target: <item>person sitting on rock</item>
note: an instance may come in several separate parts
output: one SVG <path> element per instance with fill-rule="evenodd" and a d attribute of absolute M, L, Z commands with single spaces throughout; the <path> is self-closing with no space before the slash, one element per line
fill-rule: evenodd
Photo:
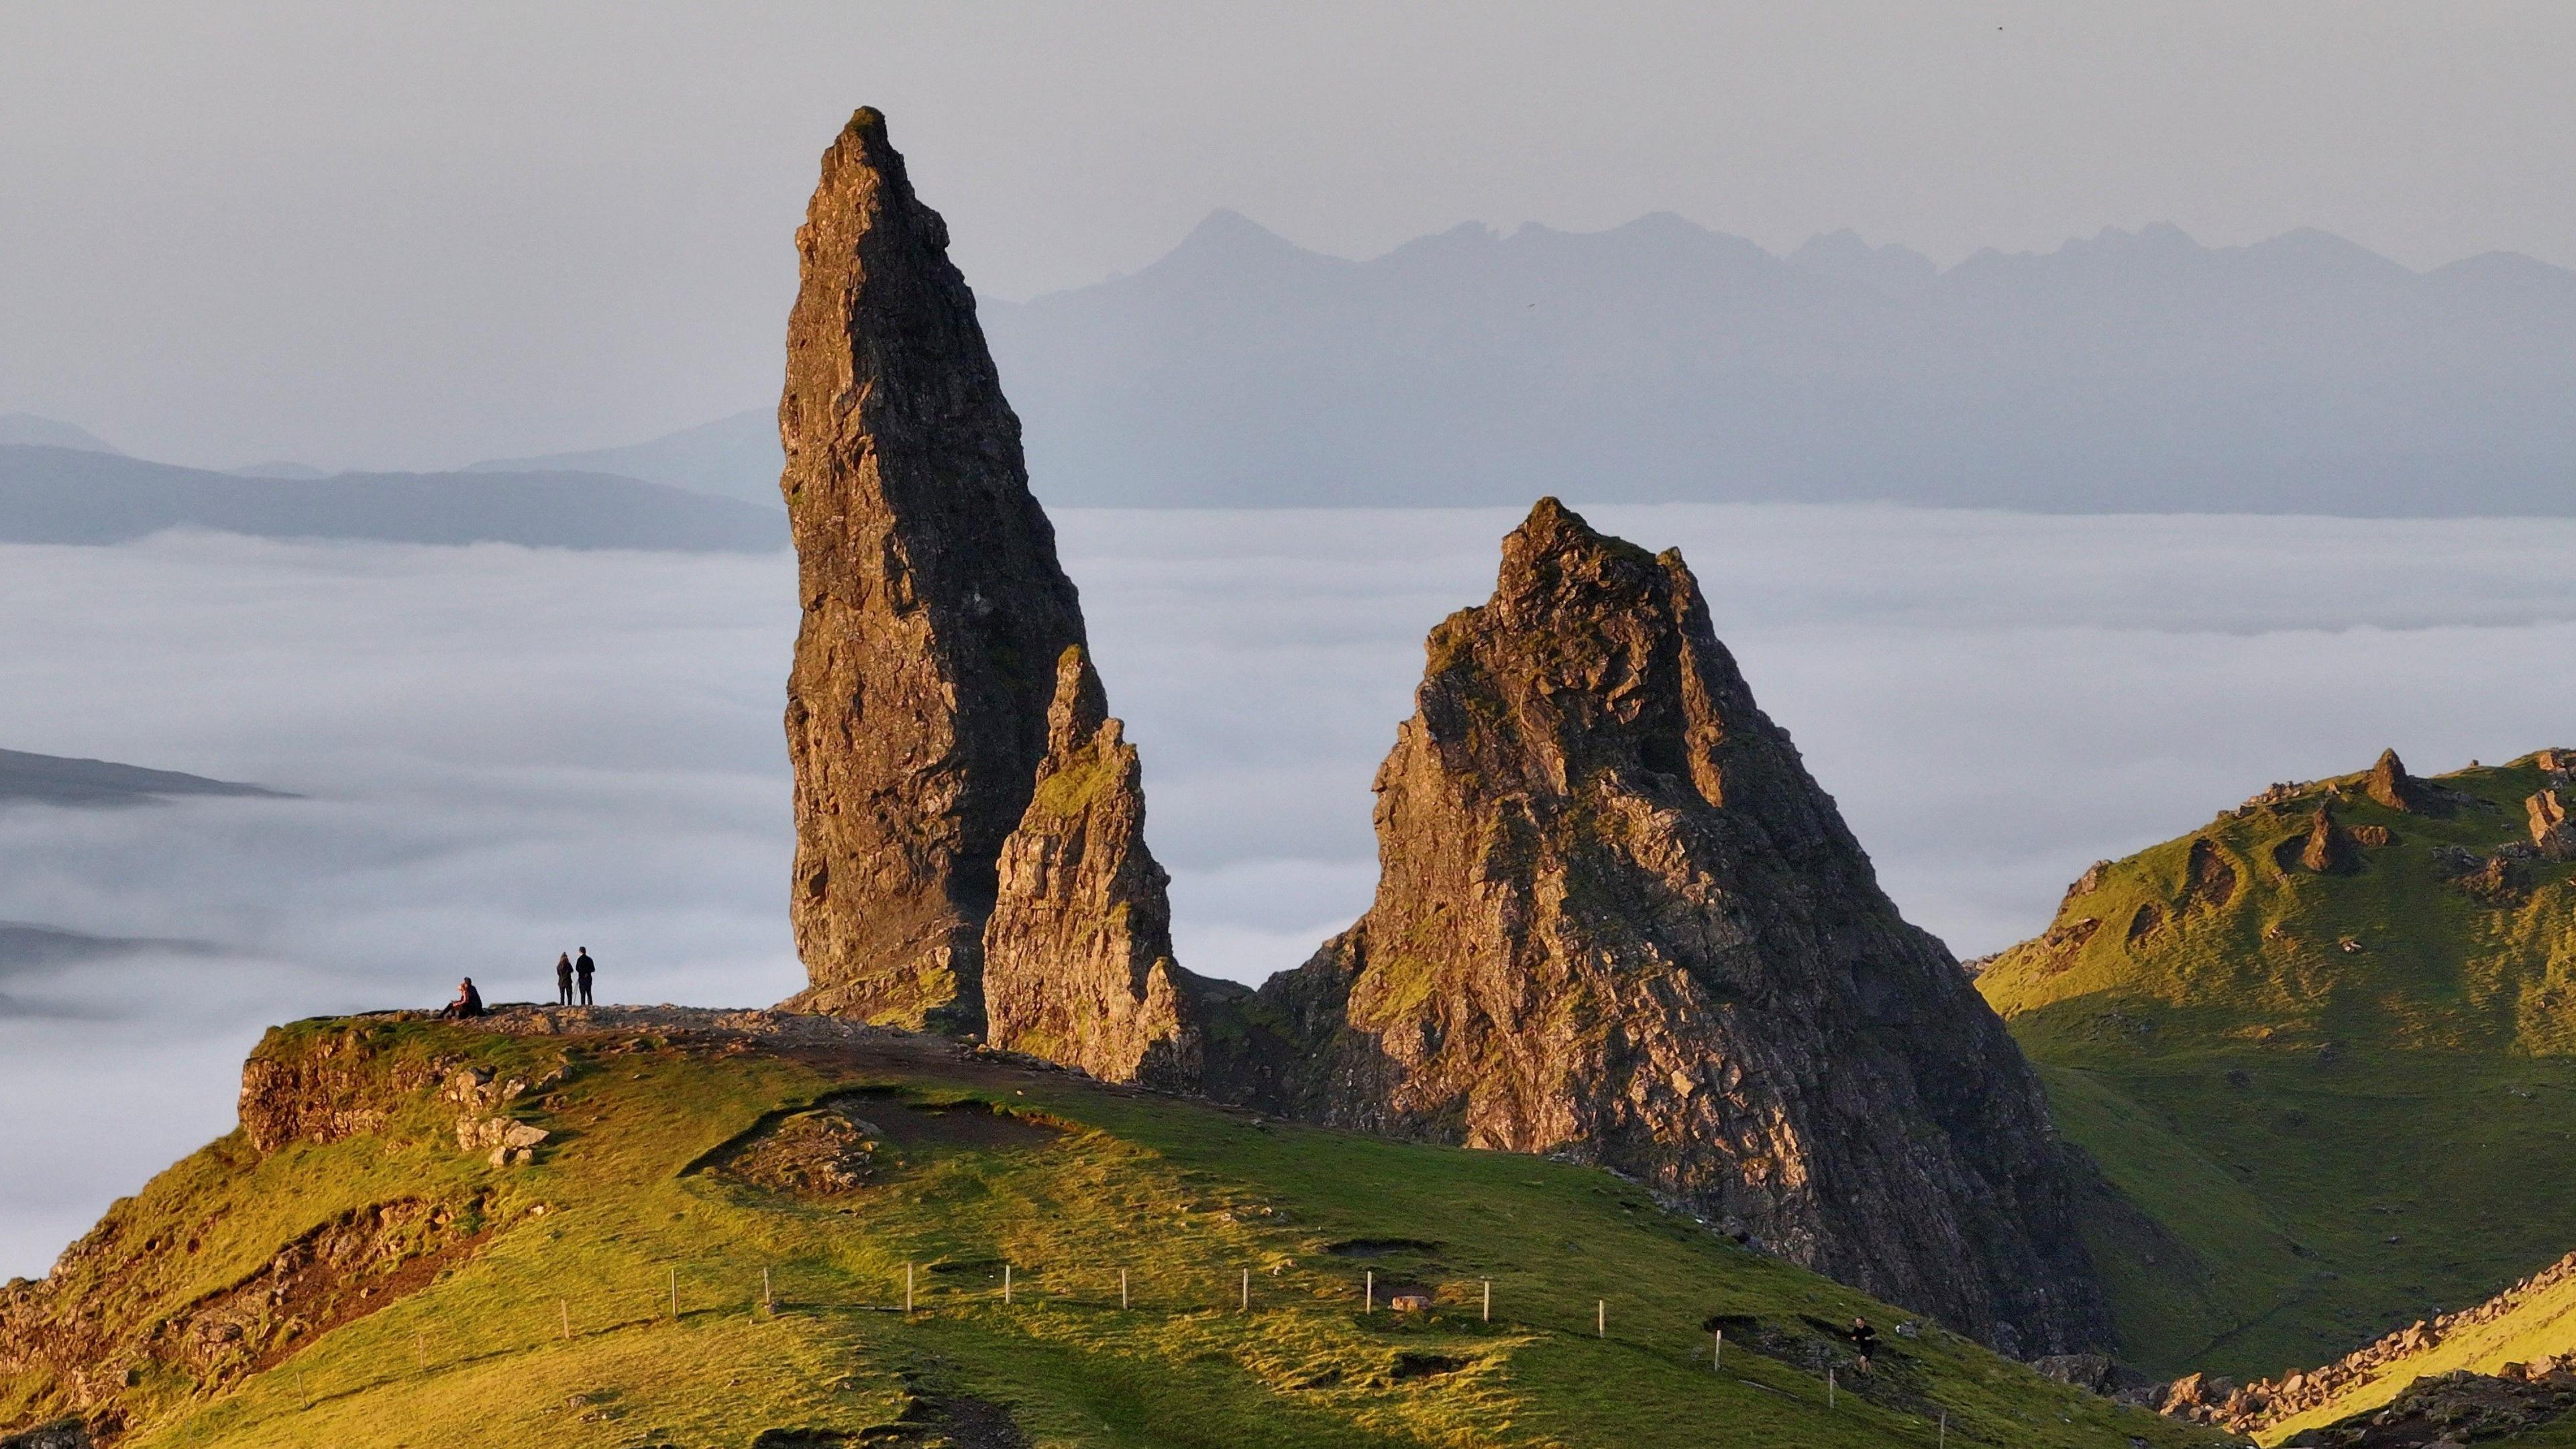
<path fill-rule="evenodd" d="M 560 953 L 555 969 L 559 1005 L 571 1005 L 574 1000 L 574 966 L 569 953 Z"/>
<path fill-rule="evenodd" d="M 592 988 L 595 965 L 592 958 L 584 945 L 574 963 L 578 978 L 579 1004 L 586 1007 L 593 1004 Z"/>
<path fill-rule="evenodd" d="M 1856 1355 L 1860 1372 L 1867 1375 L 1871 1370 L 1872 1357 L 1878 1341 L 1876 1332 L 1865 1318 L 1856 1316 L 1848 1335 Z"/>
<path fill-rule="evenodd" d="M 456 1019 L 479 1018 L 486 1014 L 484 1004 L 479 992 L 469 975 L 461 980 L 457 997 L 439 1012 L 441 1019 Z"/>

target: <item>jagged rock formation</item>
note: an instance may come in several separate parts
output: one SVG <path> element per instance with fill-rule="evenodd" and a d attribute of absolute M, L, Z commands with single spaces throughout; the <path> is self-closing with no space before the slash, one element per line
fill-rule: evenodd
<path fill-rule="evenodd" d="M 2558 788 L 2552 788 L 2532 794 L 2525 801 L 2528 827 L 2533 845 L 2544 859 L 2560 862 L 2576 860 L 2576 826 L 2571 826 L 2566 805 Z"/>
<path fill-rule="evenodd" d="M 2428 797 L 2420 782 L 2409 774 L 2392 748 L 2383 750 L 2368 775 L 2364 788 L 2370 799 L 2386 808 L 2402 812 L 2416 812 L 2426 807 Z"/>
<path fill-rule="evenodd" d="M 2305 835 L 2296 839 L 2298 865 L 2312 873 L 2335 873 L 2349 870 L 2354 862 L 2354 844 L 2334 816 L 2330 798 L 2320 798 Z M 2383 763 L 2394 757 L 2383 755 Z"/>
<path fill-rule="evenodd" d="M 1252 1062 L 1211 1064 L 1218 1090 L 1336 1125 L 1506 1150 L 1561 1153 L 1628 1172 L 1790 1257 L 2025 1355 L 2088 1346 L 2106 1337 L 2101 1299 L 2075 1228 L 2072 1184 L 2031 1070 L 1939 941 L 1902 921 L 1828 796 L 1808 776 L 1787 736 L 1758 710 L 1682 561 L 1603 536 L 1549 498 L 1507 539 L 1496 595 L 1435 628 L 1417 708 L 1376 780 L 1382 882 L 1368 914 L 1303 967 L 1261 988 Z"/>
<path fill-rule="evenodd" d="M 1201 1000 L 1243 991 L 1180 972 L 1171 957 L 1167 876 L 1145 845 L 1141 770 L 1135 746 L 1124 741 L 1121 722 L 1107 716 L 1105 695 L 1086 651 L 1076 646 L 1062 653 L 1048 725 L 1048 746 L 1027 811 L 1000 854 L 998 899 L 985 932 L 983 981 L 988 1044 L 1081 1068 L 1097 1078 L 1172 1088 L 1196 1086 L 1204 1068 Z"/>
<path fill-rule="evenodd" d="M 780 428 L 787 460 L 781 480 L 798 554 L 803 613 L 785 712 L 799 832 L 792 887 L 792 923 L 812 984 L 795 1005 L 884 1023 L 972 1030 L 981 1014 L 980 955 L 1002 842 L 1020 822 L 1044 747 L 1056 658 L 1085 639 L 1075 589 L 1059 567 L 1051 524 L 1028 490 L 1018 421 L 1004 398 L 964 280 L 947 258 L 945 222 L 917 199 L 877 111 L 859 110 L 829 150 L 798 243 L 801 283 L 790 321 Z"/>

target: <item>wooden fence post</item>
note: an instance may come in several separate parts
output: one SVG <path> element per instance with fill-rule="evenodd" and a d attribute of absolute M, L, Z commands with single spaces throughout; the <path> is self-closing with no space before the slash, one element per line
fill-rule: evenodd
<path fill-rule="evenodd" d="M 1122 1267 L 1119 1271 L 1120 1295 L 1121 1308 L 1125 1311 L 1129 1306 L 1128 1270 Z"/>
<path fill-rule="evenodd" d="M 1249 1285 L 1250 1277 L 1249 1268 L 1242 1270 L 1240 1311 L 1249 1312 Z"/>
<path fill-rule="evenodd" d="M 1721 1326 L 1713 1331 L 1713 1372 L 1722 1372 L 1723 1330 Z"/>
<path fill-rule="evenodd" d="M 1490 1324 L 1491 1308 L 1491 1286 L 1490 1279 L 1482 1280 L 1482 1321 Z"/>
<path fill-rule="evenodd" d="M 1364 1313 L 1373 1314 L 1374 1308 L 1374 1279 L 1373 1270 L 1365 1270 L 1365 1286 Z"/>
<path fill-rule="evenodd" d="M 1013 1270 L 1012 1265 L 1006 1262 L 1004 1266 L 1004 1282 L 1003 1286 L 1005 1303 L 1008 1307 L 1013 1302 Z"/>
<path fill-rule="evenodd" d="M 907 1261 L 905 1276 L 905 1312 L 908 1316 L 914 1312 L 914 1265 Z"/>

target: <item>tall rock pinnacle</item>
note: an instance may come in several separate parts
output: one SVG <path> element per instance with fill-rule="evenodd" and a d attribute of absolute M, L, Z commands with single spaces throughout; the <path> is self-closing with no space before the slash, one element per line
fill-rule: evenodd
<path fill-rule="evenodd" d="M 1000 896 L 985 933 L 984 986 L 989 1044 L 1082 1068 L 1095 1077 L 1174 1089 L 1197 1087 L 1204 1060 L 1198 1000 L 1211 992 L 1243 994 L 1184 974 L 1171 961 L 1167 876 L 1145 845 L 1141 771 L 1136 748 L 1123 740 L 1121 722 L 1107 717 L 1104 693 L 1085 650 L 1069 647 L 1060 658 L 1046 754 L 1026 814 L 1000 854 Z"/>
<path fill-rule="evenodd" d="M 1565 1153 L 1633 1173 L 1804 1263 L 2024 1355 L 2098 1344 L 2108 1335 L 2098 1286 L 2076 1232 L 2073 1180 L 2031 1069 L 1940 942 L 1903 921 L 1828 796 L 1811 780 L 1789 738 L 1757 708 L 1683 561 L 1602 536 L 1550 498 L 1507 541 L 1495 596 L 1434 629 L 1416 709 L 1377 777 L 1381 880 L 1370 911 L 1302 968 L 1264 985 L 1257 1020 L 1304 1042 L 1310 1065 L 1258 1062 L 1233 1094 L 1338 1125 L 1517 1151 Z"/>
<path fill-rule="evenodd" d="M 971 1030 L 981 1017 L 980 955 L 1002 842 L 1020 822 L 1045 745 L 1058 656 L 1086 641 L 1075 590 L 1059 566 L 1052 527 L 1028 488 L 1018 420 L 1003 397 L 966 282 L 948 258 L 945 222 L 917 199 L 877 111 L 860 109 L 829 150 L 798 241 L 801 286 L 791 315 L 780 427 L 786 458 L 782 487 L 799 556 L 802 616 L 785 711 L 798 835 L 791 918 L 812 985 L 793 1004 L 892 1024 Z"/>

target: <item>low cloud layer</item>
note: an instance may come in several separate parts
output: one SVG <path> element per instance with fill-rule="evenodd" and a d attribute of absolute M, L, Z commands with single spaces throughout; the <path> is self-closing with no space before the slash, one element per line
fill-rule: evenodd
<path fill-rule="evenodd" d="M 611 999 L 764 1004 L 800 983 L 783 915 L 790 828 L 779 717 L 795 608 L 789 559 L 312 544 L 175 536 L 113 549 L 0 547 L 0 608 L 16 627 L 0 669 L 0 747 L 99 757 L 267 784 L 308 798 L 191 800 L 122 812 L 0 807 L 0 918 L 101 935 L 211 943 L 216 954 L 160 950 L 11 969 L 0 993 L 0 1086 L 19 1107 L 0 1129 L 0 1273 L 35 1273 L 113 1197 L 230 1125 L 237 1062 L 267 1023 L 324 1012 L 439 1001 L 468 972 L 497 1000 L 542 996 L 556 951 L 590 946 Z M 1682 546 L 1764 706 L 1789 729 L 1911 917 L 1973 955 L 2036 931 L 2083 864 L 2187 829 L 2273 780 L 2357 768 L 2388 744 L 2425 772 L 2576 740 L 2576 584 L 2566 569 L 2576 522 L 2044 517 L 1870 509 L 1673 506 L 1597 509 L 1593 521 L 1654 547 Z M 1069 513 L 1058 520 L 1112 698 L 1144 752 L 1154 846 L 1174 874 L 1177 948 L 1192 968 L 1249 980 L 1296 963 L 1366 905 L 1375 875 L 1368 782 L 1416 683 L 1427 627 L 1488 593 L 1510 512 Z"/>

